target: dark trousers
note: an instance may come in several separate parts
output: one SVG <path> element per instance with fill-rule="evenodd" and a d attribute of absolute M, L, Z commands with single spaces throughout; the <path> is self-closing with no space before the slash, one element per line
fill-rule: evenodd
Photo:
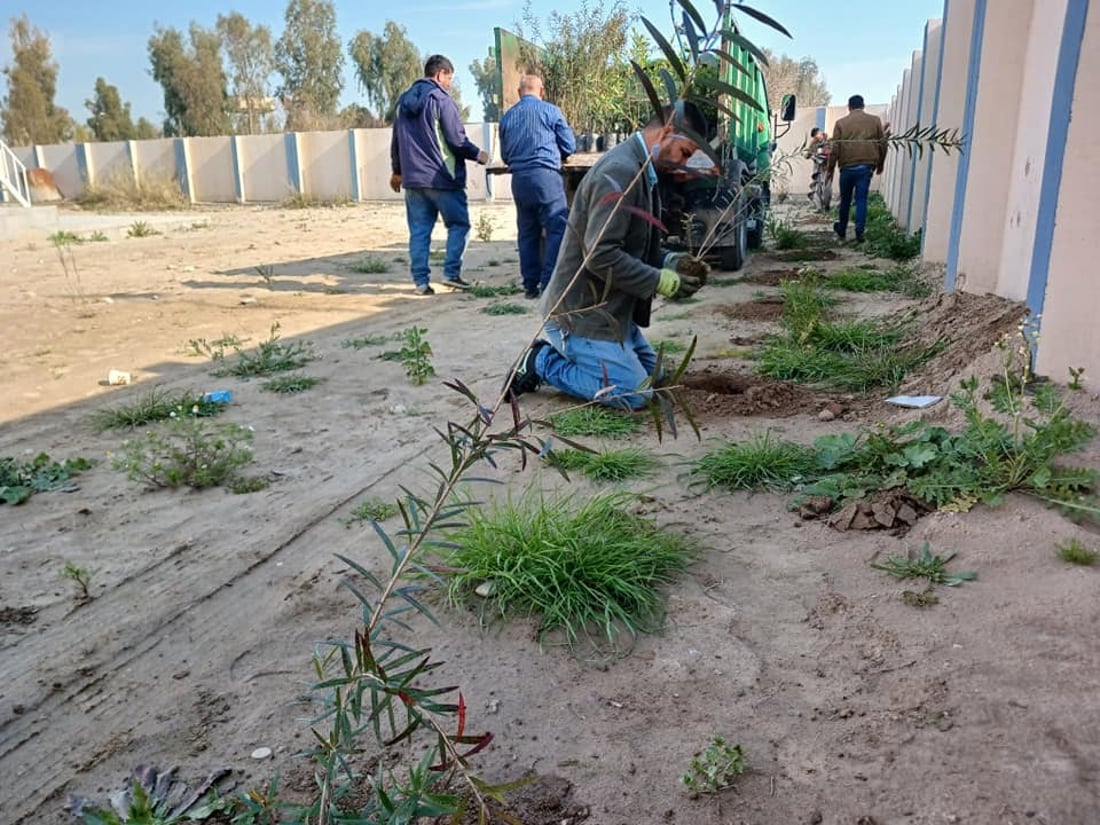
<path fill-rule="evenodd" d="M 526 292 L 532 293 L 545 287 L 553 271 L 566 227 L 568 210 L 561 172 L 547 168 L 513 171 L 511 185 L 517 216 L 518 246 L 522 279 Z M 546 240 L 543 246 L 543 232 Z"/>
<path fill-rule="evenodd" d="M 868 195 L 874 171 L 874 166 L 861 164 L 841 168 L 839 178 L 839 186 L 840 200 L 839 204 L 838 233 L 842 236 L 846 233 L 853 197 L 855 202 L 855 230 L 857 237 L 862 237 L 866 221 Z"/>

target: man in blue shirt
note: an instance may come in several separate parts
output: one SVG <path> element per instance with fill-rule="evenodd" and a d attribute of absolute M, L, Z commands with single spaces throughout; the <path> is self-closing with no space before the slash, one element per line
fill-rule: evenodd
<path fill-rule="evenodd" d="M 562 161 L 576 150 L 574 135 L 559 107 L 542 100 L 544 83 L 538 75 L 528 74 L 521 77 L 519 88 L 520 100 L 505 113 L 499 124 L 501 157 L 510 170 L 513 199 L 516 207 L 520 269 L 527 299 L 538 298 L 553 272 L 568 218 L 568 210 L 561 171 Z M 545 231 L 545 246 L 542 250 L 542 236 Z"/>
<path fill-rule="evenodd" d="M 431 235 L 438 216 L 442 216 L 447 234 L 443 284 L 456 289 L 468 289 L 471 285 L 461 277 L 462 258 L 466 248 L 470 225 L 466 192 L 466 160 L 475 160 L 484 166 L 489 156 L 469 140 L 465 133 L 457 106 L 449 94 L 454 75 L 453 62 L 441 55 L 432 55 L 426 62 L 424 75 L 399 97 L 391 142 L 391 188 L 398 193 L 404 186 L 409 239 L 410 267 L 417 293 L 431 295 L 429 256 Z"/>

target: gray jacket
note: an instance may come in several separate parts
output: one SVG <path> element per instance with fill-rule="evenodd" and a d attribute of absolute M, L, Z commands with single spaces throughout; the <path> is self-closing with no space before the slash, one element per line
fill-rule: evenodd
<path fill-rule="evenodd" d="M 650 188 L 646 172 L 642 170 L 648 156 L 635 136 L 611 149 L 585 175 L 576 193 L 556 265 L 540 304 L 544 315 L 565 295 L 548 322 L 578 336 L 603 340 L 623 340 L 632 322 L 642 327 L 649 325 L 652 300 L 657 288 L 663 255 L 660 229 L 644 216 L 660 215 L 659 193 Z M 588 250 L 593 251 L 590 260 L 570 286 Z"/>

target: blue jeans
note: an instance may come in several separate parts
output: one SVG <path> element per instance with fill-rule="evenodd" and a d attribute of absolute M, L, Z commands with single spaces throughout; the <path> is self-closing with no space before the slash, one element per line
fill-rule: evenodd
<path fill-rule="evenodd" d="M 548 324 L 543 333 L 550 345 L 539 352 L 535 370 L 544 382 L 570 395 L 587 400 L 598 400 L 607 406 L 638 410 L 645 406 L 652 394 L 650 389 L 637 391 L 656 368 L 657 356 L 637 325 L 631 322 L 625 341 L 619 342 L 580 337 Z"/>
<path fill-rule="evenodd" d="M 560 172 L 543 167 L 513 172 L 511 184 L 513 199 L 516 207 L 520 268 L 524 287 L 529 292 L 545 288 L 553 271 L 568 218 L 568 209 L 562 176 Z M 542 235 L 545 230 L 545 250 L 542 249 Z"/>
<path fill-rule="evenodd" d="M 857 237 L 862 236 L 865 228 L 867 208 L 867 200 L 874 169 L 873 165 L 854 165 L 840 169 L 839 182 L 840 195 L 838 225 L 839 232 L 842 236 L 846 233 L 853 196 L 855 201 L 855 230 Z"/>
<path fill-rule="evenodd" d="M 446 252 L 443 269 L 445 279 L 456 279 L 461 275 L 462 258 L 466 248 L 470 225 L 466 194 L 465 190 L 415 188 L 404 190 L 409 238 L 410 269 L 415 285 L 428 286 L 431 272 L 429 262 L 431 235 L 437 219 L 441 215 L 447 231 Z"/>

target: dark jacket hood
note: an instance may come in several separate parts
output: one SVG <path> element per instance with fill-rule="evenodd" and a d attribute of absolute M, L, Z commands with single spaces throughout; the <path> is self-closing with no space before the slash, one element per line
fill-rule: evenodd
<path fill-rule="evenodd" d="M 423 110 L 432 92 L 440 88 L 435 82 L 429 79 L 423 78 L 416 81 L 399 99 L 398 110 L 401 115 L 408 117 L 418 117 Z"/>

